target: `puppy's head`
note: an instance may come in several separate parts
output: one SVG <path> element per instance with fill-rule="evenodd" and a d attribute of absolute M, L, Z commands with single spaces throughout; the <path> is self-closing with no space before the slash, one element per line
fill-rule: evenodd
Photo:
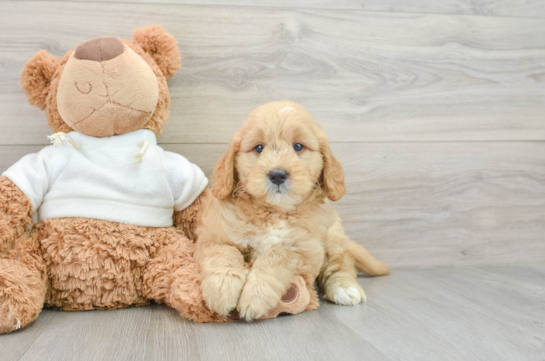
<path fill-rule="evenodd" d="M 273 205 L 288 209 L 298 204 L 312 192 L 320 192 L 334 202 L 345 194 L 344 173 L 341 165 L 332 153 L 325 133 L 303 106 L 287 101 L 266 103 L 252 111 L 241 128 L 231 139 L 228 151 L 218 162 L 214 171 L 214 182 L 213 193 L 220 201 L 229 197 L 236 197 L 238 192 L 245 193 Z"/>

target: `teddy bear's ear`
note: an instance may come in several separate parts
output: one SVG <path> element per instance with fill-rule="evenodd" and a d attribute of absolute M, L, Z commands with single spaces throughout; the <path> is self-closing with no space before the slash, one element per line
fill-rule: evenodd
<path fill-rule="evenodd" d="M 149 26 L 134 30 L 132 37 L 132 41 L 143 47 L 141 48 L 152 57 L 158 65 L 165 77 L 168 78 L 176 74 L 181 66 L 181 59 L 176 39 L 165 31 L 162 26 L 156 25 Z"/>
<path fill-rule="evenodd" d="M 45 107 L 46 99 L 50 88 L 50 84 L 56 70 L 60 65 L 60 59 L 50 54 L 45 50 L 40 50 L 31 57 L 26 63 L 20 74 L 20 86 L 25 92 L 29 103 L 43 110 Z"/>

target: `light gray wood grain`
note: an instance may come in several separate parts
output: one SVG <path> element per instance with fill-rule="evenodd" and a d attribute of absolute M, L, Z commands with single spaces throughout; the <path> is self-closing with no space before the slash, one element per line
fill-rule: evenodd
<path fill-rule="evenodd" d="M 301 8 L 323 9 L 380 11 L 391 12 L 402 12 L 435 13 L 517 17 L 545 17 L 545 2 L 534 0 L 530 1 L 518 0 L 443 0 L 439 1 L 429 0 L 119 0 L 115 2 L 136 3 L 149 3 L 201 5 L 244 6 Z M 61 0 L 65 1 L 88 1 L 86 0 Z M 111 2 L 108 0 L 94 0 L 102 2 Z"/>
<path fill-rule="evenodd" d="M 453 142 L 405 143 L 394 142 L 390 143 L 333 143 L 332 149 L 345 167 L 347 195 L 334 205 L 342 217 L 347 235 L 365 246 L 380 259 L 393 267 L 429 267 L 433 266 L 502 263 L 529 261 L 545 261 L 545 142 Z M 211 177 L 214 165 L 226 149 L 228 145 L 208 144 L 163 144 L 164 149 L 180 153 L 198 165 Z M 0 167 L 2 171 L 23 155 L 40 150 L 41 146 L 0 146 Z"/>
<path fill-rule="evenodd" d="M 45 136 L 50 133 L 43 114 L 30 106 L 18 86 L 19 72 L 26 60 L 36 51 L 45 49 L 58 56 L 84 41 L 101 36 L 130 37 L 131 29 L 151 23 L 161 24 L 178 39 L 185 62 L 181 72 L 169 82 L 172 96 L 172 115 L 160 140 L 169 143 L 225 143 L 251 110 L 258 105 L 273 100 L 287 98 L 304 104 L 325 127 L 333 141 L 543 140 L 545 136 L 545 20 L 443 15 L 434 15 L 249 7 L 198 6 L 183 5 L 51 2 L 3 2 L 0 14 L 0 121 L 2 128 L 0 144 L 46 144 Z"/>
<path fill-rule="evenodd" d="M 253 323 L 197 324 L 184 320 L 173 310 L 160 305 L 115 311 L 97 311 L 68 313 L 50 310 L 43 311 L 37 321 L 19 332 L 0 336 L 0 360 L 174 360 L 302 360 L 507 360 L 542 361 L 545 354 L 545 263 L 507 266 L 489 266 L 416 270 L 398 270 L 389 276 L 380 278 L 358 278 L 369 298 L 368 304 L 351 307 L 336 306 L 323 300 L 317 311 Z"/>

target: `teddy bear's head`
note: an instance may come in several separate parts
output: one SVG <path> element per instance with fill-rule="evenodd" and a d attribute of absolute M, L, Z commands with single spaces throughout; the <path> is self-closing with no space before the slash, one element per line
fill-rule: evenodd
<path fill-rule="evenodd" d="M 25 91 L 30 104 L 46 110 L 50 127 L 56 132 L 68 132 L 75 130 L 86 135 L 98 137 L 105 137 L 126 133 L 140 129 L 150 129 L 158 136 L 168 118 L 170 99 L 166 79 L 174 75 L 181 68 L 181 59 L 175 38 L 164 31 L 163 27 L 154 25 L 135 30 L 131 41 L 113 38 L 101 38 L 89 41 L 66 53 L 62 60 L 43 50 L 36 53 L 25 65 L 21 73 L 20 87 Z"/>

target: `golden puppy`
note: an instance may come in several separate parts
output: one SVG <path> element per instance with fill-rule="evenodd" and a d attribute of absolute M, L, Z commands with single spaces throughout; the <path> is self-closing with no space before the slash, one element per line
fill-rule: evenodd
<path fill-rule="evenodd" d="M 196 256 L 201 266 L 203 297 L 210 309 L 222 315 L 228 315 L 236 306 L 242 318 L 249 320 L 260 317 L 276 306 L 289 287 L 294 275 L 303 275 L 309 286 L 318 276 L 320 286 L 328 300 L 344 305 L 354 305 L 366 300 L 365 293 L 357 282 L 354 262 L 363 271 L 371 275 L 384 275 L 389 273 L 388 267 L 375 259 L 362 247 L 349 240 L 344 233 L 339 217 L 329 201 L 339 200 L 345 194 L 344 173 L 341 165 L 332 153 L 324 131 L 301 105 L 287 101 L 268 103 L 257 108 L 250 114 L 240 130 L 232 138 L 227 152 L 218 162 L 214 171 L 213 198 L 203 211 L 202 224 L 199 229 Z"/>

